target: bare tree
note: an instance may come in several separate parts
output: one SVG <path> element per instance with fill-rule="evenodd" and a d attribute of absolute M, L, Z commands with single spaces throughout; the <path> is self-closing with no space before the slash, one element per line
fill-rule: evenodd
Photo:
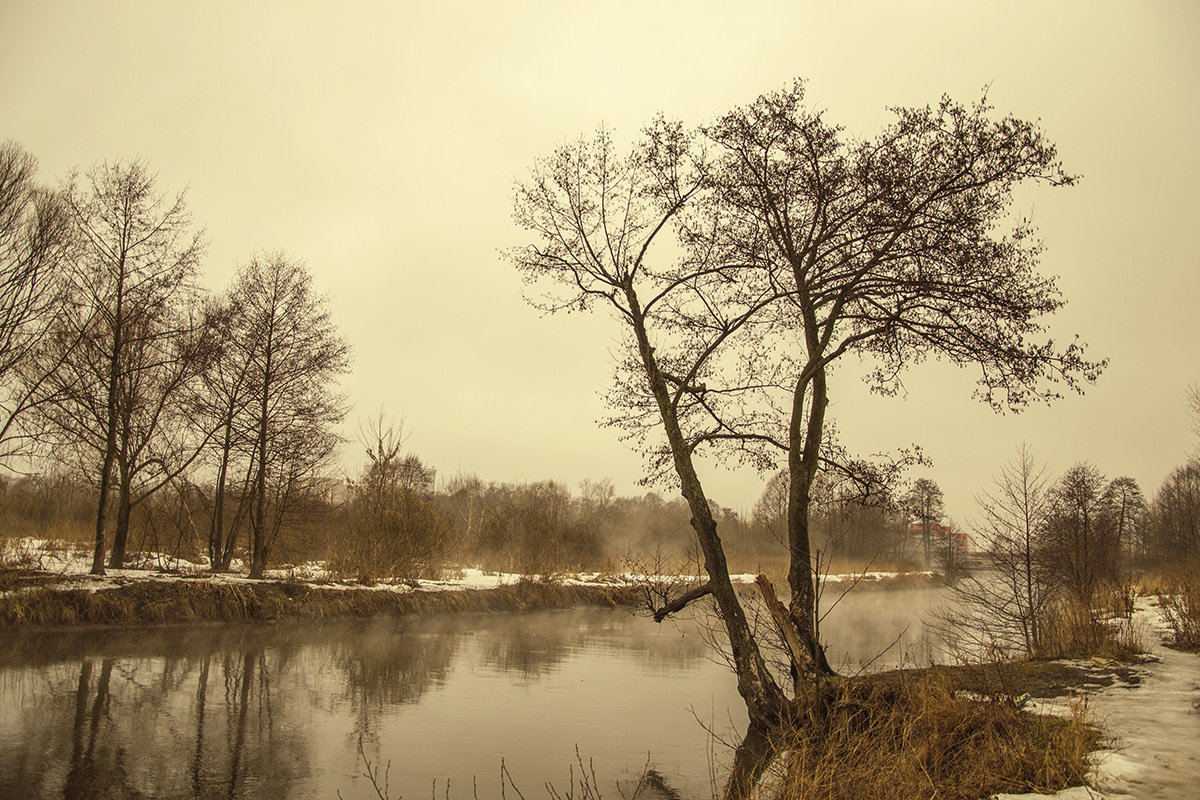
<path fill-rule="evenodd" d="M 164 484 L 180 469 L 177 457 L 187 450 L 185 425 L 177 425 L 182 387 L 194 377 L 206 348 L 203 322 L 189 308 L 194 298 L 192 282 L 203 246 L 201 233 L 193 231 L 183 194 L 170 198 L 156 193 L 155 178 L 144 162 L 103 163 L 69 186 L 64 196 L 78 242 L 70 266 L 70 303 L 57 318 L 59 355 L 47 415 L 65 442 L 75 447 L 99 490 L 92 573 L 104 575 L 105 533 L 114 488 L 117 492 L 117 522 L 114 534 L 113 566 L 121 566 L 136 486 L 141 485 L 140 500 Z M 160 467 L 158 476 L 139 480 L 140 471 Z M 164 440 L 160 435 L 169 427 L 173 433 Z M 166 450 L 150 449 L 165 442 Z"/>
<path fill-rule="evenodd" d="M 1156 493 L 1149 511 L 1149 557 L 1158 564 L 1165 564 L 1182 559 L 1193 558 L 1200 554 L 1200 459 L 1192 459 L 1187 463 L 1173 470 Z"/>
<path fill-rule="evenodd" d="M 1100 498 L 1106 522 L 1104 529 L 1108 536 L 1104 544 L 1108 571 L 1111 575 L 1116 576 L 1136 557 L 1141 555 L 1142 541 L 1142 524 L 1147 506 L 1145 498 L 1136 480 L 1128 476 L 1120 476 L 1109 482 Z"/>
<path fill-rule="evenodd" d="M 730 112 L 703 133 L 721 154 L 712 173 L 716 225 L 690 240 L 708 252 L 723 250 L 726 262 L 755 265 L 784 296 L 772 307 L 783 344 L 774 353 L 786 372 L 771 383 L 790 387 L 774 404 L 786 412 L 770 431 L 751 430 L 716 412 L 713 439 L 752 436 L 785 457 L 790 476 L 789 523 L 791 615 L 810 651 L 818 653 L 813 629 L 813 581 L 808 528 L 812 484 L 819 470 L 846 468 L 826 440 L 830 368 L 848 353 L 876 360 L 869 384 L 882 394 L 896 393 L 904 369 L 932 355 L 980 371 L 978 397 L 994 407 L 1019 410 L 1032 400 L 1053 400 L 1059 383 L 1075 389 L 1097 377 L 1104 364 L 1087 361 L 1078 342 L 1060 348 L 1044 336 L 1043 318 L 1063 305 L 1053 280 L 1037 271 L 1040 248 L 1031 225 L 1021 220 L 1006 234 L 999 232 L 1010 213 L 1014 186 L 1025 181 L 1067 186 L 1074 179 L 1062 170 L 1053 148 L 1035 124 L 1009 117 L 993 121 L 986 101 L 967 107 L 945 98 L 935 107 L 895 109 L 896 121 L 874 139 L 854 140 L 803 104 L 803 86 L 799 83 Z"/>
<path fill-rule="evenodd" d="M 786 470 L 778 470 L 769 480 L 754 507 L 752 514 L 753 523 L 769 538 L 781 544 L 785 544 L 787 540 L 786 528 L 788 488 L 788 474 Z"/>
<path fill-rule="evenodd" d="M 239 351 L 249 364 L 245 432 L 252 449 L 248 486 L 250 530 L 250 576 L 262 577 L 271 546 L 282 527 L 304 499 L 312 495 L 316 482 L 339 440 L 331 428 L 347 413 L 344 399 L 333 391 L 332 383 L 349 369 L 350 349 L 335 328 L 325 298 L 314 294 L 308 270 L 300 263 L 280 253 L 256 256 L 240 271 L 231 293 L 239 308 L 239 323 L 233 326 L 232 334 L 241 338 Z"/>
<path fill-rule="evenodd" d="M 1090 609 L 1097 589 L 1102 581 L 1116 577 L 1110 568 L 1112 563 L 1108 551 L 1111 546 L 1110 521 L 1104 514 L 1103 493 L 1106 481 L 1098 468 L 1089 463 L 1081 462 L 1067 469 L 1051 490 L 1052 507 L 1047 526 L 1047 538 L 1052 567 L 1064 587 L 1069 591 L 1083 609 Z"/>
<path fill-rule="evenodd" d="M 0 145 L 0 464 L 11 469 L 13 457 L 28 455 L 37 432 L 27 425 L 30 409 L 47 401 L 46 380 L 57 368 L 56 351 L 48 341 L 53 332 L 55 319 L 65 300 L 63 273 L 72 242 L 70 221 L 60 194 L 45 189 L 36 183 L 37 161 L 11 140 Z"/>
<path fill-rule="evenodd" d="M 1041 319 L 1063 304 L 1053 281 L 1036 271 L 1038 248 L 1026 223 L 1000 238 L 994 233 L 1009 213 L 1013 186 L 1024 181 L 1070 184 L 1036 125 L 1010 118 L 993 121 L 986 103 L 967 108 L 945 100 L 935 108 L 896 110 L 897 121 L 873 141 L 852 141 L 803 106 L 800 84 L 729 113 L 698 134 L 717 155 L 709 159 L 700 140 L 677 124 L 657 121 L 631 156 L 619 158 L 608 134 L 561 148 L 517 188 L 516 219 L 538 242 L 514 254 L 515 265 L 531 280 L 544 280 L 558 290 L 535 302 L 547 310 L 585 309 L 603 303 L 626 328 L 623 370 L 613 398 L 621 424 L 650 445 L 654 476 L 672 469 L 692 514 L 709 581 L 667 608 L 668 612 L 711 594 L 725 624 L 738 683 L 754 728 L 769 731 L 787 717 L 785 696 L 767 667 L 731 583 L 721 540 L 693 458 L 705 445 L 768 470 L 784 459 L 789 475 L 788 525 L 790 606 L 784 614 L 771 613 L 789 645 L 798 692 L 800 676 L 829 670 L 818 641 L 808 516 L 813 482 L 822 467 L 873 482 L 878 471 L 827 446 L 828 370 L 850 352 L 878 360 L 872 384 L 881 391 L 896 391 L 903 368 L 930 355 L 981 369 L 980 397 L 996 407 L 1020 408 L 1033 399 L 1053 399 L 1055 380 L 1074 388 L 1097 377 L 1102 365 L 1084 360 L 1081 347 L 1044 341 Z M 772 610 L 779 604 L 765 580 L 759 584 Z M 669 251 L 671 233 L 685 256 Z"/>
<path fill-rule="evenodd" d="M 567 144 L 535 167 L 532 177 L 517 187 L 515 209 L 516 222 L 535 236 L 538 243 L 512 253 L 515 265 L 529 280 L 549 283 L 550 294 L 530 301 L 545 310 L 575 310 L 602 303 L 625 326 L 623 375 L 616 392 L 627 426 L 642 431 L 653 419 L 667 442 L 652 465 L 656 473 L 672 468 L 689 509 L 709 580 L 658 611 L 666 615 L 708 595 L 717 603 L 728 638 L 739 689 L 755 729 L 772 730 L 780 724 L 787 700 L 766 664 L 732 584 L 716 522 L 693 461 L 695 445 L 690 425 L 696 406 L 689 401 L 693 394 L 703 395 L 702 386 L 733 339 L 775 296 L 763 283 L 728 281 L 705 264 L 671 264 L 652 247 L 669 236 L 673 220 L 705 183 L 705 166 L 680 126 L 660 122 L 647 131 L 644 143 L 626 158 L 619 155 L 608 133 L 601 131 L 592 142 Z"/>
<path fill-rule="evenodd" d="M 346 514 L 347 531 L 346 552 L 337 552 L 332 560 L 344 564 L 343 571 L 357 571 L 360 580 L 372 580 L 379 577 L 419 578 L 435 574 L 438 562 L 453 544 L 452 525 L 440 515 L 431 501 L 429 471 L 414 454 L 404 454 L 403 421 L 391 422 L 380 412 L 361 429 L 359 436 L 368 460 L 358 479 L 350 482 Z"/>
<path fill-rule="evenodd" d="M 924 566 L 928 569 L 931 564 L 931 555 L 932 535 L 935 527 L 940 525 L 944 512 L 944 501 L 942 491 L 935 481 L 927 478 L 920 478 L 914 482 L 906 498 L 906 504 L 909 514 L 921 527 L 924 562 Z"/>
<path fill-rule="evenodd" d="M 214 325 L 226 333 L 216 342 L 217 348 L 207 368 L 201 376 L 201 389 L 197 394 L 195 406 L 197 416 L 213 433 L 202 462 L 209 476 L 202 494 L 207 509 L 207 551 L 211 569 L 218 572 L 229 571 L 241 530 L 248 522 L 254 451 L 250 431 L 252 394 L 251 371 L 253 364 L 251 356 L 258 344 L 247 320 L 239 297 L 228 292 L 210 303 L 208 312 Z"/>
<path fill-rule="evenodd" d="M 1049 479 L 1045 467 L 1036 463 L 1028 445 L 1023 443 L 1012 461 L 1002 467 L 991 488 L 976 497 L 981 520 L 973 527 L 985 559 L 985 569 L 971 574 L 954 588 L 956 607 L 951 613 L 954 633 L 960 638 L 966 638 L 977 654 L 990 652 L 1005 655 L 1019 652 L 1029 656 L 1037 655 L 1042 645 L 1042 627 L 1057 596 L 1056 583 L 1046 551 L 1046 527 L 1052 507 Z"/>
<path fill-rule="evenodd" d="M 1200 385 L 1193 385 L 1187 389 L 1189 410 L 1193 420 L 1193 431 L 1200 437 Z"/>

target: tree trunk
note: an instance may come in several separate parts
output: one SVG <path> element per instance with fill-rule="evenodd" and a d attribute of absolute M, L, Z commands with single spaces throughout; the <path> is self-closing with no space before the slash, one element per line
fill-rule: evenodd
<path fill-rule="evenodd" d="M 791 595 L 789 610 L 794 623 L 817 671 L 826 674 L 834 674 L 819 643 L 816 631 L 816 601 L 811 554 L 809 522 L 812 483 L 816 476 L 826 408 L 828 401 L 824 367 L 819 367 L 811 374 L 812 402 L 806 418 L 805 409 L 807 375 L 800 378 L 793 396 L 793 405 L 789 427 L 788 469 L 790 478 L 787 517 L 789 552 L 789 567 L 788 578 Z M 807 665 L 793 664 L 793 678 L 798 684 L 801 679 L 800 671 Z"/>
<path fill-rule="evenodd" d="M 274 355 L 274 317 L 269 322 L 263 353 L 264 357 L 257 437 L 257 449 L 258 467 L 255 494 L 255 509 L 251 515 L 251 555 L 250 578 L 262 578 L 265 566 L 266 512 L 267 445 L 270 417 L 270 396 L 272 389 L 272 362 Z"/>
<path fill-rule="evenodd" d="M 115 569 L 121 569 L 124 565 L 132 506 L 131 491 L 132 476 L 119 464 L 124 463 L 124 453 L 120 462 L 119 460 L 116 503 L 117 507 L 117 515 L 112 544 L 112 548 L 109 561 L 109 567 Z"/>
<path fill-rule="evenodd" d="M 212 517 L 210 524 L 208 552 L 211 571 L 224 571 L 228 569 L 227 559 L 223 558 L 226 549 L 224 545 L 224 510 L 226 494 L 226 484 L 231 451 L 232 429 L 232 420 L 227 418 L 224 434 L 217 478 L 214 485 L 214 497 Z"/>
<path fill-rule="evenodd" d="M 90 572 L 94 575 L 105 575 L 105 523 L 107 512 L 107 503 L 110 490 L 112 464 L 114 459 L 111 447 L 106 453 L 102 464 L 95 530 L 94 549 L 92 566 Z"/>
<path fill-rule="evenodd" d="M 683 496 L 687 502 L 692 515 L 691 522 L 700 546 L 713 597 L 716 602 L 729 639 L 739 693 L 745 702 L 752 726 L 762 730 L 777 730 L 788 714 L 788 700 L 769 672 L 733 587 L 714 518 L 693 465 L 690 448 L 682 433 L 666 381 L 658 367 L 636 293 L 628 286 L 625 291 L 641 361 L 663 422 Z"/>
<path fill-rule="evenodd" d="M 109 567 L 115 569 L 122 569 L 124 563 L 131 512 L 131 504 L 129 494 L 129 487 L 122 482 L 119 491 L 117 502 L 117 516 Z"/>
<path fill-rule="evenodd" d="M 735 751 L 733 763 L 723 796 L 723 800 L 741 800 L 753 796 L 754 789 L 776 755 L 778 750 L 768 733 L 752 723 L 744 738 Z"/>
<path fill-rule="evenodd" d="M 91 575 L 105 575 L 105 537 L 104 531 L 112 469 L 116 456 L 117 443 L 118 387 L 121 354 L 124 348 L 124 317 L 123 310 L 126 254 L 122 251 L 118 264 L 118 277 L 115 295 L 115 305 L 112 328 L 113 339 L 108 361 L 106 396 L 106 441 L 101 473 L 96 523 L 96 531 Z"/>

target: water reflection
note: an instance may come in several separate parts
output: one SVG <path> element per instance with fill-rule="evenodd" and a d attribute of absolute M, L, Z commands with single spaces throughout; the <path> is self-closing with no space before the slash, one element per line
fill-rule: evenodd
<path fill-rule="evenodd" d="M 24 635 L 0 642 L 0 797 L 287 797 L 342 792 L 350 798 L 360 767 L 355 753 L 359 739 L 377 759 L 392 759 L 391 749 L 425 752 L 408 739 L 437 730 L 426 721 L 398 732 L 395 723 L 432 692 L 441 692 L 454 673 L 492 694 L 500 688 L 554 693 L 554 678 L 570 660 L 572 674 L 589 675 L 597 661 L 625 662 L 633 671 L 688 670 L 688 664 L 703 663 L 703 642 L 610 609 L 516 615 L 475 615 L 321 625 L 243 626 Z M 489 752 L 473 771 L 491 771 L 495 757 Z M 459 740 L 473 733 L 468 727 L 457 732 Z"/>
<path fill-rule="evenodd" d="M 359 741 L 373 762 L 391 765 L 391 796 L 424 797 L 436 779 L 440 798 L 451 781 L 450 798 L 472 798 L 476 778 L 480 797 L 499 796 L 498 771 L 501 757 L 530 798 L 549 780 L 565 787 L 577 745 L 605 780 L 629 786 L 649 763 L 657 793 L 665 797 L 710 796 L 714 746 L 707 728 L 734 742 L 746 726 L 733 678 L 706 647 L 702 627 L 688 622 L 656 624 L 618 609 L 578 609 L 517 614 L 457 615 L 416 619 L 263 626 L 215 626 L 150 630 L 25 634 L 0 639 L 0 798 L 167 797 L 233 798 L 374 797 L 356 755 Z M 880 623 L 881 612 L 855 608 L 849 600 L 829 618 L 832 634 L 865 654 L 879 648 L 867 638 L 888 641 L 908 622 Z M 884 604 L 891 609 L 910 607 L 896 593 Z M 846 615 L 865 613 L 880 630 Z"/>

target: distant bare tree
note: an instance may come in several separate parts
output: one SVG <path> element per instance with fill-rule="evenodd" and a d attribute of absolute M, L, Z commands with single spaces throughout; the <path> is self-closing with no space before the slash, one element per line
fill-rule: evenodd
<path fill-rule="evenodd" d="M 1104 547 L 1108 562 L 1106 568 L 1110 575 L 1117 576 L 1126 565 L 1126 558 L 1132 559 L 1140 548 L 1142 523 L 1147 507 L 1146 500 L 1136 480 L 1128 476 L 1115 477 L 1105 488 L 1101 500 L 1106 524 L 1104 528 L 1107 535 Z"/>
<path fill-rule="evenodd" d="M 431 498 L 426 469 L 417 456 L 403 453 L 403 422 L 390 422 L 381 412 L 367 423 L 358 435 L 369 460 L 358 478 L 350 482 L 345 518 L 348 529 L 343 552 L 334 553 L 332 561 L 345 565 L 343 571 L 357 571 L 360 581 L 388 577 L 412 579 L 435 575 L 441 559 L 453 544 L 453 526 L 440 515 Z"/>
<path fill-rule="evenodd" d="M 1102 581 L 1115 577 L 1112 571 L 1110 520 L 1104 514 L 1103 494 L 1106 482 L 1098 467 L 1081 461 L 1067 470 L 1054 485 L 1050 493 L 1052 504 L 1047 526 L 1048 557 L 1058 578 L 1083 608 L 1090 609 L 1097 589 Z"/>
<path fill-rule="evenodd" d="M 976 498 L 981 517 L 974 530 L 985 560 L 985 569 L 971 574 L 955 586 L 954 633 L 961 638 L 965 637 L 979 651 L 1036 655 L 1042 646 L 1042 628 L 1057 596 L 1055 577 L 1046 547 L 1046 528 L 1052 508 L 1051 483 L 1044 466 L 1037 464 L 1028 445 L 1023 443 L 1012 461 L 1002 467 L 991 487 Z"/>
<path fill-rule="evenodd" d="M 1187 389 L 1189 409 L 1193 419 L 1193 431 L 1200 437 L 1200 385 L 1193 385 Z"/>
<path fill-rule="evenodd" d="M 944 512 L 944 498 L 941 490 L 935 481 L 927 478 L 920 478 L 914 482 L 905 500 L 910 515 L 921 527 L 924 563 L 927 570 L 931 564 L 932 533 L 935 527 L 940 525 Z"/>
<path fill-rule="evenodd" d="M 210 303 L 209 313 L 214 325 L 226 333 L 219 339 L 209 366 L 201 376 L 201 387 L 195 402 L 196 414 L 213 433 L 205 454 L 204 465 L 209 471 L 211 483 L 201 493 L 208 511 L 206 528 L 207 552 L 211 569 L 222 572 L 230 569 L 240 531 L 248 521 L 254 449 L 250 437 L 250 422 L 252 395 L 251 370 L 253 364 L 251 356 L 257 344 L 238 297 L 227 295 Z"/>
<path fill-rule="evenodd" d="M 250 492 L 250 576 L 262 577 L 272 543 L 289 517 L 316 489 L 315 485 L 340 439 L 331 429 L 346 413 L 345 402 L 331 384 L 349 369 L 350 351 L 330 316 L 326 299 L 313 293 L 311 276 L 302 264 L 280 253 L 255 256 L 239 273 L 231 292 L 242 319 L 233 331 L 243 338 L 240 351 L 249 364 L 245 430 L 252 449 Z"/>
<path fill-rule="evenodd" d="M 1155 495 L 1149 510 L 1148 534 L 1148 550 L 1150 559 L 1157 564 L 1167 564 L 1200 555 L 1200 458 L 1196 458 L 1175 469 L 1169 474 Z"/>
<path fill-rule="evenodd" d="M 786 470 L 778 470 L 768 481 L 754 507 L 752 514 L 753 523 L 763 531 L 765 535 L 783 545 L 787 540 L 787 531 L 786 526 L 788 499 L 788 474 Z"/>

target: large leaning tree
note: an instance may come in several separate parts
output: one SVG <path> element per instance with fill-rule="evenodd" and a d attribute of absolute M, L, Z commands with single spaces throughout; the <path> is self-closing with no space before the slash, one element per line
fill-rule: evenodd
<path fill-rule="evenodd" d="M 873 139 L 855 139 L 803 105 L 803 86 L 798 82 L 691 132 L 678 123 L 656 121 L 628 156 L 619 156 L 608 134 L 562 147 L 516 188 L 516 219 L 536 240 L 513 257 L 527 278 L 548 288 L 535 302 L 545 309 L 586 309 L 602 303 L 625 325 L 627 352 L 617 391 L 618 415 L 633 427 L 654 416 L 660 444 L 656 466 L 672 468 L 690 507 L 709 582 L 663 609 L 670 612 L 711 593 L 721 613 L 752 727 L 768 730 L 788 720 L 786 696 L 768 670 L 729 580 L 721 541 L 695 468 L 694 458 L 705 449 L 734 454 L 767 469 L 782 462 L 788 473 L 789 609 L 772 603 L 773 590 L 760 584 L 789 650 L 798 685 L 803 676 L 828 670 L 814 632 L 815 593 L 808 541 L 812 484 L 820 471 L 871 472 L 828 445 L 829 372 L 846 355 L 874 358 L 873 386 L 894 391 L 905 368 L 930 356 L 980 369 L 980 398 L 998 408 L 1016 408 L 1095 379 L 1103 365 L 1087 361 L 1076 341 L 1060 347 L 1047 337 L 1042 320 L 1063 304 L 1053 279 L 1038 272 L 1039 244 L 1029 223 L 1009 220 L 1013 188 L 1024 182 L 1071 184 L 1037 125 L 1012 118 L 994 119 L 986 102 L 967 107 L 944 99 L 934 107 L 895 110 L 895 121 Z"/>

